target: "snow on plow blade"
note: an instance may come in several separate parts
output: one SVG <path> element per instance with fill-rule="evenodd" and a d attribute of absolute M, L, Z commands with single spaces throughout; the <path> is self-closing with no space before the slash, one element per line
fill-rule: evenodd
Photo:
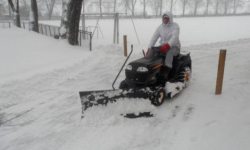
<path fill-rule="evenodd" d="M 85 91 L 79 92 L 81 100 L 82 110 L 82 118 L 84 118 L 84 113 L 88 108 L 93 107 L 100 105 L 102 105 L 106 106 L 110 103 L 114 103 L 123 98 L 140 98 L 151 101 L 151 102 L 155 100 L 157 95 L 155 95 L 157 89 L 153 90 L 148 88 L 142 88 L 144 89 L 140 89 L 120 90 L 112 90 L 92 91 Z M 129 118 L 148 117 L 153 117 L 153 113 L 152 115 L 151 112 L 141 112 L 138 114 L 130 113 L 123 116 Z"/>

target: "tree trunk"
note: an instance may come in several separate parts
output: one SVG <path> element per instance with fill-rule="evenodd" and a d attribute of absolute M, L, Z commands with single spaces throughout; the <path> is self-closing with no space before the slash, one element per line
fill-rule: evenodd
<path fill-rule="evenodd" d="M 65 39 L 67 38 L 68 34 L 68 28 L 69 24 L 68 15 L 67 17 L 69 7 L 68 6 L 71 1 L 72 0 L 63 0 L 62 3 L 62 13 L 61 22 L 59 34 L 60 38 Z"/>
<path fill-rule="evenodd" d="M 68 13 L 69 25 L 68 40 L 69 44 L 74 45 L 78 45 L 78 39 L 79 25 L 81 13 L 81 9 L 82 3 L 83 0 L 72 0 L 69 4 L 68 10 L 69 9 Z"/>
<path fill-rule="evenodd" d="M 99 0 L 99 6 L 101 15 L 100 16 L 102 19 L 102 0 Z"/>
<path fill-rule="evenodd" d="M 132 0 L 132 16 L 134 16 L 134 0 Z"/>
<path fill-rule="evenodd" d="M 143 16 L 145 19 L 146 15 L 146 0 L 143 0 Z"/>
<path fill-rule="evenodd" d="M 116 10 L 116 4 L 117 0 L 114 0 L 114 11 L 113 11 L 115 14 Z"/>
<path fill-rule="evenodd" d="M 216 0 L 215 13 L 217 15 L 218 15 L 218 11 L 219 7 L 218 8 L 219 2 L 219 0 Z"/>
<path fill-rule="evenodd" d="M 38 25 L 38 13 L 37 4 L 36 0 L 31 0 L 31 4 L 30 17 L 31 30 L 37 32 L 39 32 Z"/>
<path fill-rule="evenodd" d="M 182 10 L 183 8 L 182 12 L 183 17 L 185 14 L 186 2 L 186 0 L 182 0 L 183 5 L 182 8 L 183 6 Z"/>
<path fill-rule="evenodd" d="M 206 15 L 208 15 L 209 3 L 210 3 L 209 0 L 207 0 L 206 7 Z"/>
<path fill-rule="evenodd" d="M 19 8 L 19 0 L 16 0 L 16 25 L 17 27 L 21 27 L 20 17 Z"/>
<path fill-rule="evenodd" d="M 224 7 L 224 15 L 228 14 L 227 13 L 227 5 L 228 1 L 226 0 L 225 0 Z"/>
<path fill-rule="evenodd" d="M 198 0 L 195 0 L 195 6 L 194 11 L 194 15 L 197 15 L 198 2 Z"/>
<path fill-rule="evenodd" d="M 19 0 L 16 0 L 16 9 L 15 7 L 12 1 L 13 0 L 8 0 L 8 2 L 10 6 L 10 7 L 14 13 L 14 22 L 16 26 L 20 28 L 21 26 L 20 20 L 19 7 Z"/>
<path fill-rule="evenodd" d="M 164 0 L 160 0 L 160 16 L 162 16 L 162 6 L 163 8 L 162 1 Z"/>
<path fill-rule="evenodd" d="M 82 13 L 85 13 L 85 0 L 83 0 L 82 5 L 82 11 L 83 9 Z"/>
<path fill-rule="evenodd" d="M 234 0 L 233 9 L 233 13 L 235 16 L 236 12 L 236 0 Z"/>
<path fill-rule="evenodd" d="M 173 1 L 175 0 L 170 0 L 170 11 L 172 14 L 173 5 Z"/>

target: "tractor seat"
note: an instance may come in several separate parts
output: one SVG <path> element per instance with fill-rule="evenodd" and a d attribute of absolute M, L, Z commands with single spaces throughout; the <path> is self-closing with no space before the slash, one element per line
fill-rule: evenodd
<path fill-rule="evenodd" d="M 181 51 L 176 57 L 175 55 L 176 58 L 181 59 L 185 58 L 190 56 L 190 52 L 185 51 Z"/>

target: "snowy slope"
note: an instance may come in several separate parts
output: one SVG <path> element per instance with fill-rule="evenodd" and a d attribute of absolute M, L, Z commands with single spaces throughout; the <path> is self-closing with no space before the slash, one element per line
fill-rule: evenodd
<path fill-rule="evenodd" d="M 67 150 L 76 150 L 80 149 L 93 150 L 100 149 L 104 150 L 117 149 L 121 150 L 156 149 L 162 149 L 181 150 L 185 149 L 196 150 L 226 150 L 233 149 L 248 150 L 250 146 L 250 117 L 250 110 L 249 75 L 250 39 L 246 39 L 185 47 L 181 50 L 187 50 L 191 52 L 193 63 L 193 74 L 191 82 L 188 87 L 173 99 L 167 99 L 163 105 L 153 111 L 157 115 L 153 118 L 131 120 L 123 118 L 111 106 L 106 108 L 99 108 L 82 120 L 80 119 L 81 113 L 80 101 L 78 93 L 79 90 L 92 90 L 111 89 L 111 85 L 124 60 L 122 49 L 120 45 L 108 45 L 96 47 L 93 52 L 82 51 L 77 47 L 69 47 L 62 41 L 54 41 L 50 38 L 19 30 L 14 32 L 0 29 L 1 44 L 8 43 L 6 34 L 11 33 L 12 39 L 17 41 L 22 40 L 28 44 L 29 40 L 25 41 L 22 35 L 25 33 L 27 39 L 42 38 L 37 43 L 45 46 L 45 51 L 38 50 L 37 53 L 51 59 L 44 61 L 32 60 L 33 66 L 37 66 L 38 71 L 31 71 L 32 76 L 18 77 L 15 71 L 24 73 L 28 63 L 13 69 L 9 71 L 10 75 L 15 76 L 19 79 L 0 84 L 0 149 L 15 150 L 23 149 L 28 150 L 50 150 L 54 149 Z M 225 75 L 222 95 L 214 95 L 219 50 L 223 48 L 228 49 L 226 62 Z M 34 48 L 32 44 L 27 51 L 22 51 L 23 58 L 36 56 L 30 52 Z M 131 61 L 142 56 L 139 52 L 144 46 L 137 45 L 138 51 L 132 56 Z M 66 52 L 60 56 L 61 52 L 59 48 L 53 52 L 49 42 L 56 47 L 68 47 L 61 51 Z M 44 62 L 53 63 L 52 57 L 61 65 L 49 67 Z M 14 61 L 7 61 L 5 57 L 0 61 L 6 61 L 5 65 L 1 64 L 1 68 L 9 66 Z M 7 50 L 15 52 L 5 44 L 6 50 L 1 49 L 1 53 L 8 54 Z M 17 56 L 5 55 L 16 60 L 24 60 Z M 20 49 L 26 49 L 26 45 L 20 44 Z M 118 81 L 124 79 L 124 71 Z M 1 78 L 5 76 L 5 72 L 1 72 Z M 42 63 L 40 67 L 34 63 Z M 69 64 L 65 66 L 62 62 Z M 39 71 L 44 67 L 44 71 Z M 84 55 L 84 57 L 77 56 Z"/>
<path fill-rule="evenodd" d="M 6 81 L 12 79 L 19 78 L 17 79 L 23 78 L 34 75 L 37 73 L 46 72 L 53 70 L 56 68 L 62 68 L 60 66 L 71 65 L 83 59 L 89 55 L 89 51 L 87 47 L 73 47 L 69 45 L 66 41 L 61 41 L 32 32 L 26 30 L 15 28 L 14 27 L 9 29 L 1 29 L 0 36 L 0 46 L 1 44 L 0 53 L 1 53 L 0 58 L 0 82 Z"/>

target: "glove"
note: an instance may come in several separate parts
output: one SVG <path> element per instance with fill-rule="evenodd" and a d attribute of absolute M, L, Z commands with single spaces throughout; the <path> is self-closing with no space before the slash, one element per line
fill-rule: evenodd
<path fill-rule="evenodd" d="M 170 47 L 168 43 L 164 45 L 163 45 L 160 50 L 161 53 L 162 51 L 162 53 L 167 51 Z"/>
<path fill-rule="evenodd" d="M 150 49 L 149 47 L 146 53 L 146 56 L 150 55 L 149 54 Z"/>

